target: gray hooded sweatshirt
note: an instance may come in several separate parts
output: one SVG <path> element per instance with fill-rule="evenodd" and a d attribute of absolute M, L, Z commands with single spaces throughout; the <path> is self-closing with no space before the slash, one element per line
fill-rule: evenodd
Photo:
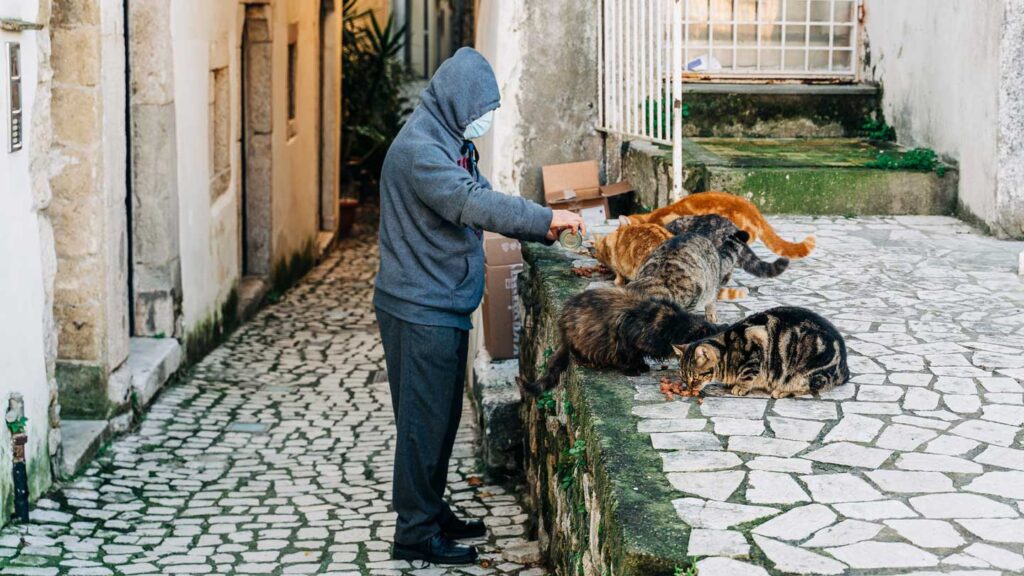
<path fill-rule="evenodd" d="M 375 284 L 374 304 L 385 312 L 411 323 L 451 327 L 466 330 L 471 329 L 470 315 L 480 303 L 484 287 L 484 266 L 481 233 L 482 229 L 522 240 L 544 241 L 552 220 L 551 210 L 521 198 L 493 191 L 473 163 L 469 170 L 459 165 L 464 143 L 462 135 L 469 124 L 501 104 L 494 72 L 485 58 L 473 49 L 463 48 L 441 65 L 422 94 L 421 101 L 389 149 L 383 167 L 380 186 L 380 265 Z"/>

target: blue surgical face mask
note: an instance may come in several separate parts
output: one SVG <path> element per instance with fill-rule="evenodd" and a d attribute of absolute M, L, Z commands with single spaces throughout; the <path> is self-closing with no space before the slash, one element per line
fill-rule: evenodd
<path fill-rule="evenodd" d="M 493 110 L 486 113 L 478 119 L 472 122 L 464 131 L 464 138 L 468 140 L 472 140 L 482 136 L 491 128 L 494 112 Z"/>

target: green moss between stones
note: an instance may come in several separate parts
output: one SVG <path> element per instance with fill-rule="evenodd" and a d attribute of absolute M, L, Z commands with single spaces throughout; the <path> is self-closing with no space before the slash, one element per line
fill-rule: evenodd
<path fill-rule="evenodd" d="M 684 121 L 684 134 L 692 136 L 762 137 L 775 135 L 812 137 L 817 136 L 854 136 L 860 134 L 865 118 L 876 117 L 880 108 L 880 93 L 827 95 L 819 94 L 752 94 L 734 93 L 728 94 L 686 93 L 684 99 L 690 112 Z"/>

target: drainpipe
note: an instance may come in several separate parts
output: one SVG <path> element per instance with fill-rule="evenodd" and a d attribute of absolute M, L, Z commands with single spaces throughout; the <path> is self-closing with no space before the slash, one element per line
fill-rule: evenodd
<path fill-rule="evenodd" d="M 29 523 L 29 496 L 27 471 L 25 459 L 25 449 L 28 439 L 26 431 L 27 419 L 24 414 L 24 402 L 21 394 L 12 394 L 9 400 L 9 405 L 6 415 L 6 424 L 12 435 L 14 500 L 15 509 L 14 520 L 23 523 Z"/>

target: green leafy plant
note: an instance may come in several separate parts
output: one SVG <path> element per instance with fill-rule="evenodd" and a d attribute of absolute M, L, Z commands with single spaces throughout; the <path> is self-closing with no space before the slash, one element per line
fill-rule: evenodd
<path fill-rule="evenodd" d="M 563 403 L 563 407 L 566 415 L 571 416 L 575 413 L 575 409 L 570 400 L 565 400 Z"/>
<path fill-rule="evenodd" d="M 548 390 L 548 391 L 543 392 L 541 396 L 537 398 L 536 403 L 538 409 L 541 413 L 554 411 L 557 405 L 552 391 Z"/>
<path fill-rule="evenodd" d="M 10 432 L 13 435 L 24 433 L 27 427 L 27 417 L 21 415 L 21 417 L 11 422 L 8 422 L 7 425 Z"/>
<path fill-rule="evenodd" d="M 343 120 L 341 160 L 347 176 L 363 180 L 363 191 L 372 190 L 380 173 L 387 148 L 401 129 L 409 112 L 409 101 L 403 94 L 403 87 L 409 78 L 403 66 L 397 58 L 404 46 L 405 27 L 396 27 L 392 16 L 382 25 L 371 10 L 358 10 L 357 0 L 343 0 L 343 97 L 342 106 Z"/>
<path fill-rule="evenodd" d="M 666 98 L 658 99 L 647 98 L 643 105 L 643 110 L 645 126 L 650 126 L 653 131 L 655 125 L 663 127 L 665 138 L 671 138 L 673 127 L 673 114 L 670 103 L 670 99 Z M 680 108 L 680 116 L 685 119 L 690 117 L 691 113 L 691 109 L 689 104 L 683 103 Z"/>
<path fill-rule="evenodd" d="M 938 176 L 942 177 L 946 173 L 947 167 L 939 161 L 935 151 L 927 148 L 915 148 L 904 152 L 898 151 L 881 151 L 876 159 L 868 163 L 868 167 L 887 170 L 904 170 L 928 172 L 935 171 Z"/>
<path fill-rule="evenodd" d="M 695 564 L 685 568 L 677 566 L 674 571 L 674 576 L 698 576 L 699 572 Z"/>
<path fill-rule="evenodd" d="M 868 139 L 880 141 L 896 141 L 896 132 L 894 128 L 886 123 L 884 119 L 867 119 L 862 127 L 863 132 Z"/>
<path fill-rule="evenodd" d="M 572 447 L 566 447 L 561 454 L 557 467 L 557 475 L 560 485 L 563 490 L 568 491 L 575 483 L 578 470 L 586 464 L 586 442 L 580 438 L 573 443 Z"/>

